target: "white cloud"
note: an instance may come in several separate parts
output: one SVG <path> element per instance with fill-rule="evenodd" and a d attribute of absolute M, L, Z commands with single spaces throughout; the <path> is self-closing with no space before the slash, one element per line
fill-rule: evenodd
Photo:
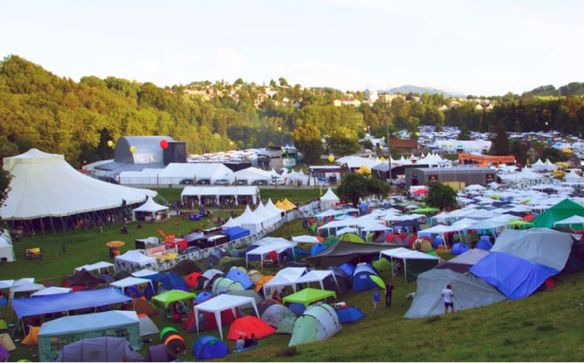
<path fill-rule="evenodd" d="M 216 49 L 216 57 L 219 62 L 230 65 L 238 65 L 242 64 L 243 60 L 243 56 L 239 52 L 232 48 L 228 47 L 220 47 Z"/>
<path fill-rule="evenodd" d="M 205 59 L 201 56 L 191 55 L 186 56 L 182 55 L 170 55 L 166 57 L 166 63 L 170 65 L 190 65 L 199 63 Z"/>

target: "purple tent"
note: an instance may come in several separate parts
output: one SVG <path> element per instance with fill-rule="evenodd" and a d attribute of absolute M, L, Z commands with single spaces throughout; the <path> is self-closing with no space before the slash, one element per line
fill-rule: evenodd
<path fill-rule="evenodd" d="M 135 351 L 134 351 L 125 338 L 105 337 L 98 338 L 84 339 L 64 346 L 56 360 L 58 362 L 119 362 L 123 361 L 134 362 L 139 362 L 143 361 L 143 357 Z"/>

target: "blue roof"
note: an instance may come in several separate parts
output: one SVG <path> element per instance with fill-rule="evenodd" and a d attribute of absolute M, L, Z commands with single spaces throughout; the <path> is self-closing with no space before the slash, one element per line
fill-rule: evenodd
<path fill-rule="evenodd" d="M 130 301 L 133 299 L 124 295 L 112 288 L 89 290 L 69 293 L 27 298 L 15 299 L 12 301 L 13 307 L 19 319 L 25 317 L 80 309 L 91 308 Z"/>
<path fill-rule="evenodd" d="M 507 253 L 501 252 L 490 252 L 487 256 L 483 258 L 472 267 L 471 266 L 470 272 L 497 288 L 509 299 L 518 299 L 526 297 L 530 295 L 538 289 L 545 281 L 549 277 L 560 272 L 553 268 L 534 262 L 529 261 Z"/>

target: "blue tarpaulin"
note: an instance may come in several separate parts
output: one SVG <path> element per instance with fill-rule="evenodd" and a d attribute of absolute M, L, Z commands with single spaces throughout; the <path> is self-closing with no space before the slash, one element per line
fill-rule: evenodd
<path fill-rule="evenodd" d="M 44 314 L 55 313 L 72 310 L 91 308 L 130 301 L 133 300 L 112 288 L 89 290 L 76 292 L 27 298 L 15 299 L 12 302 L 13 307 L 19 319 L 29 316 L 34 316 Z"/>
<path fill-rule="evenodd" d="M 470 272 L 497 288 L 509 299 L 519 299 L 529 296 L 543 284 L 547 278 L 560 272 L 553 268 L 534 262 L 523 259 L 507 253 L 499 252 L 490 252 L 487 256 L 483 258 L 472 267 L 471 266 Z"/>
<path fill-rule="evenodd" d="M 229 228 L 224 231 L 223 234 L 229 236 L 229 241 L 232 241 L 250 235 L 250 231 L 241 227 L 237 226 L 236 226 Z"/>

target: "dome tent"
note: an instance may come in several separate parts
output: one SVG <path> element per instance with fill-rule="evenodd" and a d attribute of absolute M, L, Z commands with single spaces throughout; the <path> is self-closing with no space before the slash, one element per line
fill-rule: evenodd
<path fill-rule="evenodd" d="M 294 346 L 327 339 L 333 336 L 342 329 L 342 328 L 337 315 L 333 308 L 327 304 L 318 304 L 310 307 L 299 317 L 295 321 L 289 346 Z"/>

